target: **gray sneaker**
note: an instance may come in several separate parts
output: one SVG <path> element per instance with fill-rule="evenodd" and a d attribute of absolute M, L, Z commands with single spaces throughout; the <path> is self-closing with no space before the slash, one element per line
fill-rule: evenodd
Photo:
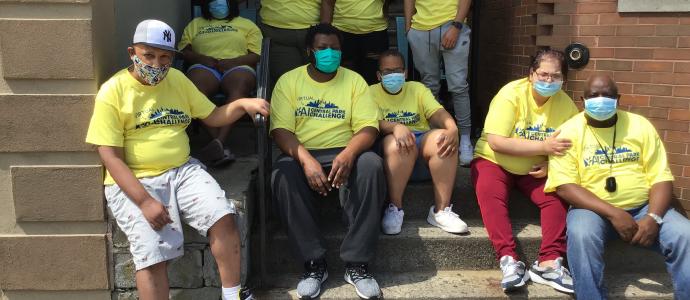
<path fill-rule="evenodd" d="M 320 295 L 321 289 L 321 285 L 328 277 L 327 267 L 325 260 L 321 259 L 322 260 L 310 261 L 304 263 L 305 270 L 297 286 L 297 292 L 299 299 L 307 300 L 316 299 Z"/>
<path fill-rule="evenodd" d="M 560 257 L 554 261 L 555 267 L 540 267 L 537 260 L 531 267 L 529 271 L 530 278 L 536 283 L 548 285 L 557 290 L 566 293 L 574 293 L 573 281 L 567 268 L 562 265 L 563 259 L 564 258 Z"/>
<path fill-rule="evenodd" d="M 525 285 L 525 283 L 530 279 L 529 274 L 525 270 L 525 264 L 520 261 L 516 261 L 512 256 L 506 255 L 500 258 L 500 267 L 503 273 L 503 277 L 501 282 L 501 286 L 503 290 L 507 292 L 512 291 Z"/>
<path fill-rule="evenodd" d="M 355 286 L 355 289 L 358 296 L 363 299 L 382 299 L 382 293 L 378 284 L 371 274 L 369 273 L 367 264 L 361 264 L 347 263 L 344 277 L 345 281 Z"/>

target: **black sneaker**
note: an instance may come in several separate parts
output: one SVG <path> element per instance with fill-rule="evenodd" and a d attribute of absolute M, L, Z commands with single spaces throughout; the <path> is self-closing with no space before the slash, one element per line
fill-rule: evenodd
<path fill-rule="evenodd" d="M 321 289 L 321 285 L 328 277 L 326 261 L 322 259 L 305 262 L 304 264 L 305 270 L 297 286 L 297 293 L 300 299 L 306 300 L 315 299 L 320 295 Z"/>
<path fill-rule="evenodd" d="M 355 286 L 355 289 L 358 296 L 363 299 L 382 299 L 382 293 L 378 284 L 371 274 L 369 273 L 367 264 L 359 263 L 347 263 L 346 265 L 344 277 L 345 281 Z"/>
<path fill-rule="evenodd" d="M 250 291 L 252 290 L 247 287 L 242 287 L 240 291 L 239 298 L 241 300 L 255 300 L 255 299 L 252 292 Z"/>

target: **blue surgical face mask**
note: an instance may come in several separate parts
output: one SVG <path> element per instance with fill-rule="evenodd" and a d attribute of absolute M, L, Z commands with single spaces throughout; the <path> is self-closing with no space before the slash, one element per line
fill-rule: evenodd
<path fill-rule="evenodd" d="M 614 116 L 616 112 L 617 104 L 617 99 L 613 98 L 605 97 L 596 97 L 584 100 L 585 108 L 585 113 L 590 117 L 596 120 L 601 121 L 607 120 Z"/>
<path fill-rule="evenodd" d="M 326 48 L 326 49 L 314 51 L 315 63 L 316 69 L 324 73 L 330 74 L 336 72 L 340 65 L 342 52 L 339 50 L 335 50 L 330 48 Z"/>
<path fill-rule="evenodd" d="M 388 93 L 392 94 L 396 94 L 400 92 L 405 82 L 405 73 L 391 73 L 382 76 L 381 82 L 382 86 Z"/>
<path fill-rule="evenodd" d="M 563 82 L 564 81 L 555 81 L 550 83 L 543 81 L 537 80 L 533 82 L 533 87 L 538 94 L 544 97 L 549 97 L 554 95 L 561 89 Z"/>
<path fill-rule="evenodd" d="M 216 19 L 226 19 L 229 14 L 229 8 L 226 0 L 214 0 L 216 1 L 211 1 L 209 4 L 209 10 L 212 16 Z"/>

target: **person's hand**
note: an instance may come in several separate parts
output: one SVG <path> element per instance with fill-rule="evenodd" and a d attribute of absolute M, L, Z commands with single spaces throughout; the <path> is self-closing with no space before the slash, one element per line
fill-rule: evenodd
<path fill-rule="evenodd" d="M 145 218 L 153 229 L 157 231 L 161 229 L 166 225 L 172 223 L 169 213 L 165 206 L 160 202 L 152 198 L 148 198 L 139 205 L 140 209 Z"/>
<path fill-rule="evenodd" d="M 630 243 L 640 245 L 645 247 L 649 247 L 656 241 L 659 231 L 659 226 L 653 218 L 646 216 L 636 222 L 638 229 L 636 233 L 633 237 Z"/>
<path fill-rule="evenodd" d="M 350 174 L 354 161 L 354 155 L 350 154 L 350 152 L 343 150 L 336 156 L 332 163 L 332 167 L 330 172 L 328 176 L 328 181 L 331 182 L 331 187 L 339 188 L 346 183 Z"/>
<path fill-rule="evenodd" d="M 325 196 L 331 189 L 328 184 L 328 181 L 324 173 L 320 163 L 314 158 L 306 159 L 302 164 L 303 169 L 309 185 L 311 189 L 315 191 L 321 195 Z"/>
<path fill-rule="evenodd" d="M 535 165 L 533 165 L 531 170 L 528 174 L 534 177 L 535 178 L 543 178 L 547 176 L 548 172 L 548 161 L 544 161 Z"/>
<path fill-rule="evenodd" d="M 444 129 L 442 133 L 438 135 L 436 139 L 436 143 L 438 148 L 437 154 L 438 154 L 440 158 L 444 158 L 450 155 L 454 155 L 457 153 L 458 139 L 457 130 L 452 130 Z"/>
<path fill-rule="evenodd" d="M 406 126 L 401 124 L 395 125 L 392 133 L 395 140 L 396 145 L 400 153 L 404 153 L 406 154 L 416 150 L 414 148 L 416 143 L 416 139 L 413 133 Z"/>
<path fill-rule="evenodd" d="M 258 113 L 266 117 L 269 115 L 270 105 L 266 100 L 259 98 L 245 98 L 237 100 L 241 106 L 249 116 L 254 117 Z"/>
<path fill-rule="evenodd" d="M 459 37 L 460 30 L 454 26 L 450 26 L 449 28 L 443 35 L 441 44 L 443 48 L 447 49 L 451 49 L 455 48 L 457 41 Z"/>
<path fill-rule="evenodd" d="M 406 20 L 405 25 L 405 32 L 406 34 L 409 33 L 409 32 L 411 28 L 411 20 Z"/>
<path fill-rule="evenodd" d="M 564 155 L 566 150 L 570 149 L 572 147 L 572 143 L 570 139 L 557 138 L 561 131 L 560 129 L 555 131 L 552 135 L 545 139 L 542 143 L 543 151 L 548 155 L 555 155 L 560 156 Z"/>
<path fill-rule="evenodd" d="M 638 225 L 633 218 L 629 213 L 622 209 L 616 208 L 616 213 L 614 213 L 610 220 L 614 228 L 618 233 L 623 241 L 630 242 L 635 235 L 638 230 Z"/>
<path fill-rule="evenodd" d="M 217 68 L 220 72 L 221 74 L 235 67 L 239 66 L 238 62 L 234 59 L 220 59 L 217 64 Z"/>

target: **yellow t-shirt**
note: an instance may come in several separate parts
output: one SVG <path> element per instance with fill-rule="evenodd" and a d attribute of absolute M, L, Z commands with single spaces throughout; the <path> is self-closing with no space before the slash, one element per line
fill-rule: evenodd
<path fill-rule="evenodd" d="M 429 89 L 421 83 L 411 81 L 404 84 L 402 89 L 399 94 L 395 95 L 388 94 L 379 83 L 370 86 L 371 94 L 374 100 L 378 105 L 384 120 L 405 125 L 411 130 L 417 132 L 425 132 L 431 129 L 428 121 L 434 113 L 443 108 L 437 101 Z"/>
<path fill-rule="evenodd" d="M 416 13 L 413 15 L 411 27 L 416 30 L 431 30 L 438 27 L 447 22 L 454 20 L 457 14 L 458 4 L 458 0 L 416 0 L 415 5 Z"/>
<path fill-rule="evenodd" d="M 337 0 L 335 3 L 333 19 L 333 26 L 345 32 L 356 34 L 364 34 L 376 31 L 380 31 L 384 30 L 388 27 L 388 23 L 383 11 L 384 0 Z"/>
<path fill-rule="evenodd" d="M 261 3 L 260 15 L 262 23 L 274 27 L 286 29 L 305 29 L 320 22 L 320 12 L 321 0 L 262 0 Z"/>
<path fill-rule="evenodd" d="M 578 114 L 560 127 L 562 131 L 561 136 L 572 140 L 574 146 L 562 156 L 551 156 L 549 160 L 549 173 L 544 192 L 554 192 L 558 186 L 570 183 L 577 184 L 592 192 L 598 197 L 616 207 L 628 210 L 643 205 L 648 201 L 650 188 L 655 183 L 674 180 L 667 163 L 667 158 L 664 146 L 651 123 L 642 116 L 619 110 L 617 125 L 609 128 L 595 128 L 588 125 L 583 113 Z M 606 179 L 611 176 L 615 177 L 617 188 L 612 194 L 605 190 Z M 614 131 L 616 131 L 615 149 L 611 150 Z M 613 167 L 608 163 L 606 155 L 613 159 Z"/>
<path fill-rule="evenodd" d="M 202 17 L 194 18 L 185 28 L 182 37 L 178 45 L 178 49 L 182 50 L 190 44 L 194 52 L 212 57 L 218 59 L 230 59 L 251 53 L 260 54 L 261 49 L 262 35 L 260 30 L 252 21 L 238 16 L 229 21 L 216 19 L 208 20 Z"/>
<path fill-rule="evenodd" d="M 378 129 L 379 112 L 375 103 L 370 97 L 369 88 L 363 78 L 358 74 L 341 66 L 332 80 L 322 83 L 313 80 L 307 73 L 307 65 L 289 71 L 279 78 L 273 92 L 271 102 L 271 131 L 278 128 L 282 128 L 294 133 L 300 142 L 306 149 L 323 149 L 345 147 L 355 133 L 366 127 L 372 127 Z"/>
<path fill-rule="evenodd" d="M 125 162 L 137 178 L 156 176 L 172 168 L 179 167 L 189 159 L 189 141 L 185 129 L 190 123 L 192 118 L 205 118 L 215 109 L 215 105 L 208 100 L 180 71 L 171 68 L 165 79 L 155 86 L 142 85 L 125 69 L 120 71 L 102 85 L 95 99 L 94 112 L 91 119 L 86 138 L 87 143 L 107 146 L 124 147 Z M 105 185 L 116 183 L 110 174 L 106 174 Z"/>
<path fill-rule="evenodd" d="M 553 133 L 557 127 L 578 113 L 578 109 L 567 94 L 561 90 L 554 95 L 541 107 L 537 106 L 532 95 L 532 85 L 526 77 L 509 83 L 502 88 L 493 99 L 490 105 L 482 134 L 475 147 L 475 155 L 496 163 L 509 172 L 518 175 L 528 174 L 533 165 L 546 161 L 547 157 L 542 155 L 527 157 L 521 157 L 494 152 L 490 147 L 487 138 L 487 134 L 499 135 L 504 137 L 543 141 Z"/>

